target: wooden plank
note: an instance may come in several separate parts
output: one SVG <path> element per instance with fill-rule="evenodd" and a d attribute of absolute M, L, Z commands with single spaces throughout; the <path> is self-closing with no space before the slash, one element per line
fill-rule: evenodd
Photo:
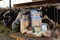
<path fill-rule="evenodd" d="M 22 7 L 27 6 L 38 5 L 42 5 L 48 3 L 46 4 L 50 4 L 59 3 L 58 0 L 45 0 L 47 1 L 42 1 L 32 2 L 24 3 L 20 4 L 22 3 L 18 4 L 14 4 L 14 7 Z"/>
<path fill-rule="evenodd" d="M 24 35 L 20 33 L 14 33 L 10 35 L 12 36 L 11 37 L 15 38 L 17 40 L 49 40 L 51 38 L 43 37 L 31 37 L 31 35 L 27 36 Z"/>
<path fill-rule="evenodd" d="M 11 34 L 11 37 L 15 38 L 17 40 L 23 40 L 25 39 L 19 36 L 14 33 L 15 34 Z"/>

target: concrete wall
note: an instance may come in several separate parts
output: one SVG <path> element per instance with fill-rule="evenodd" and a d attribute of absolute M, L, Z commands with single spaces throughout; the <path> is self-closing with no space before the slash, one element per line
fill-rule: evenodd
<path fill-rule="evenodd" d="M 57 9 L 60 9 L 60 3 L 57 3 L 55 4 Z"/>
<path fill-rule="evenodd" d="M 60 9 L 60 5 L 55 8 Z"/>

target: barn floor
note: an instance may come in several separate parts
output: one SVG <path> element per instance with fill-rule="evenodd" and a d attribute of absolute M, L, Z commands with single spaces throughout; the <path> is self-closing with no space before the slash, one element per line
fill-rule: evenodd
<path fill-rule="evenodd" d="M 11 38 L 9 34 L 12 32 L 11 29 L 10 29 L 2 24 L 1 22 L 0 25 L 0 40 L 16 40 L 13 38 Z M 60 39 L 59 38 L 59 40 L 60 40 Z"/>
<path fill-rule="evenodd" d="M 7 27 L 0 23 L 0 40 L 14 40 L 16 39 L 11 38 L 9 34 L 11 31 L 11 29 L 7 28 Z"/>

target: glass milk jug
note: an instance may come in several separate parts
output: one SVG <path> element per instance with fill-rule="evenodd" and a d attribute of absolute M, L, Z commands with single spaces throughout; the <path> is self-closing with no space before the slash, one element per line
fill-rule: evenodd
<path fill-rule="evenodd" d="M 29 22 L 28 15 L 23 15 L 21 20 L 21 24 L 20 31 L 23 33 L 27 31 L 27 29 L 25 29 L 29 26 Z"/>

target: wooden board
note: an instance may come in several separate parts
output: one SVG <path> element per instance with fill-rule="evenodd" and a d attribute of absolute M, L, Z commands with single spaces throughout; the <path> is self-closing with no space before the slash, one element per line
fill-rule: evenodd
<path fill-rule="evenodd" d="M 42 1 L 30 2 L 17 4 L 14 4 L 14 7 L 22 7 L 29 6 L 27 7 L 31 6 L 38 5 L 43 5 L 47 3 L 48 4 L 60 3 L 57 1 L 59 0 L 45 0 L 47 1 Z"/>
<path fill-rule="evenodd" d="M 37 38 L 31 35 L 26 34 L 24 35 L 20 33 L 15 33 L 11 34 L 11 36 L 12 37 L 18 40 L 18 39 L 21 40 L 50 40 L 50 38 L 44 37 L 37 37 Z"/>

